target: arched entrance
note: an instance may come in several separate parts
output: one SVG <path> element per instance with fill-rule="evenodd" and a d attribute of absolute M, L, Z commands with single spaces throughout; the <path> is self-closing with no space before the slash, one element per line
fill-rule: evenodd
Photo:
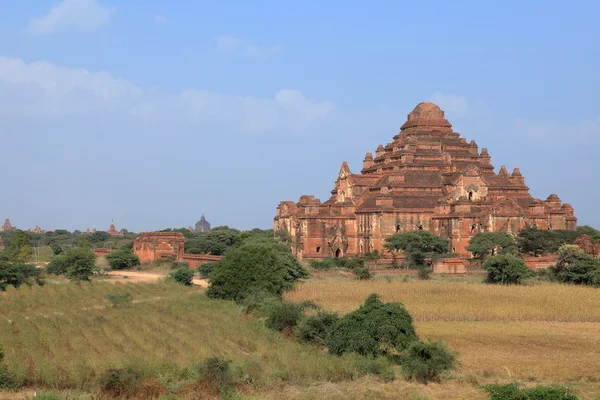
<path fill-rule="evenodd" d="M 338 258 L 336 257 L 341 257 L 342 255 L 342 250 L 338 248 L 335 252 L 335 257 Z"/>

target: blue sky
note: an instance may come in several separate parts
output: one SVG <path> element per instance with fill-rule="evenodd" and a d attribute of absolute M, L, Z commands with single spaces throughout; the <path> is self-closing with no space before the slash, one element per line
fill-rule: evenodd
<path fill-rule="evenodd" d="M 2 191 L 0 210 L 21 228 L 65 229 L 107 228 L 113 218 L 118 228 L 140 231 L 191 225 L 204 213 L 213 226 L 227 225 L 242 229 L 269 228 L 279 200 L 297 200 L 301 194 L 313 194 L 326 201 L 343 160 L 359 173 L 365 153 L 391 141 L 414 106 L 427 99 L 440 105 L 457 132 L 489 149 L 494 166 L 520 167 L 533 196 L 545 199 L 552 192 L 573 205 L 580 223 L 600 227 L 600 214 L 596 209 L 600 192 L 596 161 L 600 148 L 600 53 L 598 49 L 600 3 L 594 1 L 412 2 L 384 1 L 283 1 L 0 0 L 0 160 Z"/>

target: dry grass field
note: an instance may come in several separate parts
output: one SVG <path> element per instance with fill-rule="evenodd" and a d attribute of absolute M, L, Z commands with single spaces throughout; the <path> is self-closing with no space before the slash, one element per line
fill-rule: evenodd
<path fill-rule="evenodd" d="M 515 379 L 524 382 L 568 382 L 585 398 L 596 398 L 600 393 L 600 290 L 594 288 L 551 284 L 539 284 L 528 286 L 498 286 L 452 279 L 423 281 L 414 279 L 404 282 L 401 277 L 381 277 L 367 281 L 359 281 L 345 274 L 333 273 L 318 275 L 299 285 L 296 290 L 288 294 L 288 298 L 295 301 L 313 300 L 324 307 L 345 313 L 357 308 L 370 293 L 379 293 L 384 301 L 402 302 L 413 317 L 420 336 L 443 340 L 460 353 L 461 368 L 455 375 L 457 379 L 468 379 L 479 382 L 508 382 Z"/>
<path fill-rule="evenodd" d="M 420 336 L 444 340 L 460 353 L 461 366 L 442 382 L 424 385 L 401 379 L 387 383 L 376 377 L 359 373 L 361 357 L 332 357 L 321 349 L 297 343 L 265 328 L 261 320 L 240 315 L 238 307 L 233 303 L 206 299 L 203 289 L 159 282 L 139 283 L 48 284 L 44 287 L 26 286 L 0 293 L 0 342 L 6 350 L 5 362 L 28 387 L 18 392 L 0 392 L 0 399 L 22 399 L 39 389 L 59 392 L 64 399 L 104 399 L 98 387 L 98 377 L 109 368 L 132 366 L 143 373 L 145 389 L 136 399 L 162 399 L 168 391 L 177 392 L 178 400 L 203 398 L 189 386 L 190 372 L 201 359 L 214 355 L 226 356 L 243 369 L 247 382 L 240 389 L 246 399 L 282 400 L 287 399 L 317 400 L 330 399 L 459 399 L 487 399 L 487 395 L 477 387 L 489 383 L 504 383 L 518 380 L 528 385 L 554 383 L 563 383 L 575 389 L 583 399 L 595 399 L 600 390 L 600 291 L 588 288 L 540 284 L 526 287 L 499 287 L 453 279 L 445 281 L 403 281 L 403 277 L 386 278 L 381 276 L 369 281 L 358 281 L 345 274 L 317 274 L 287 295 L 294 300 L 313 299 L 325 307 L 345 312 L 355 309 L 369 293 L 379 292 L 384 301 L 402 301 L 414 317 Z M 132 293 L 133 303 L 118 307 L 111 307 L 106 295 Z"/>

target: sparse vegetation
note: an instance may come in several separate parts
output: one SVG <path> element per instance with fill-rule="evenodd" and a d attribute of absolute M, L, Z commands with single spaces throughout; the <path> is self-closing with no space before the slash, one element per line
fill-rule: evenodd
<path fill-rule="evenodd" d="M 528 388 L 521 388 L 518 383 L 511 383 L 507 384 L 491 384 L 483 386 L 482 389 L 490 394 L 490 400 L 577 400 L 578 398 L 575 392 L 565 387 L 556 385 L 544 386 L 539 386 Z"/>

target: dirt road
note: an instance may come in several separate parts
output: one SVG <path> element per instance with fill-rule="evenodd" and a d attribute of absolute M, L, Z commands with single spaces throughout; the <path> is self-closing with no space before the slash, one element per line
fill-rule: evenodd
<path fill-rule="evenodd" d="M 166 274 L 162 274 L 154 272 L 134 271 L 110 271 L 108 281 L 121 282 L 150 282 L 158 280 L 166 277 Z M 203 279 L 193 279 L 193 284 L 197 286 L 204 287 L 208 287 L 208 281 Z M 123 278 L 126 276 L 128 278 Z"/>

